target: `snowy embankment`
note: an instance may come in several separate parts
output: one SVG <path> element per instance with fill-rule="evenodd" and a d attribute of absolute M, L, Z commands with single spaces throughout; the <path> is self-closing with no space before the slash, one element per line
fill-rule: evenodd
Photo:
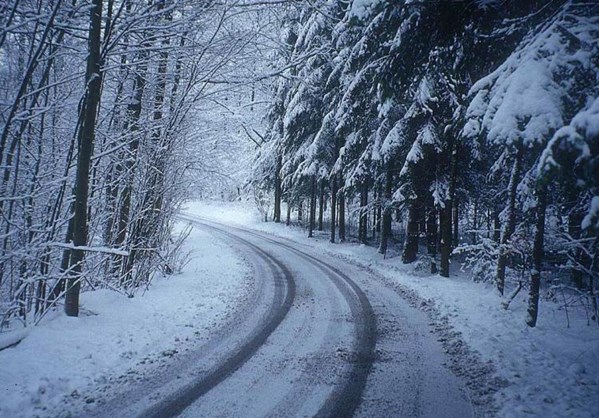
<path fill-rule="evenodd" d="M 175 359 L 178 353 L 191 348 L 229 318 L 236 305 L 235 301 L 249 289 L 249 269 L 238 255 L 229 247 L 205 232 L 194 229 L 184 245 L 183 251 L 191 251 L 190 260 L 181 274 L 155 278 L 147 291 L 132 298 L 107 290 L 84 292 L 81 296 L 82 309 L 80 318 L 70 318 L 59 312 L 30 331 L 28 335 L 17 346 L 0 351 L 0 417 L 44 416 L 43 410 L 55 408 L 66 395 L 90 403 L 95 402 L 95 387 L 121 379 L 125 374 L 150 372 L 165 361 Z M 0 334 L 0 340 L 12 338 L 9 332 Z"/>
<path fill-rule="evenodd" d="M 500 307 L 502 300 L 491 285 L 472 282 L 466 273 L 455 274 L 449 279 L 414 271 L 414 266 L 403 266 L 398 256 L 384 260 L 373 248 L 355 243 L 329 244 L 324 234 L 308 240 L 305 231 L 297 227 L 287 228 L 282 224 L 264 223 L 252 205 L 196 202 L 188 204 L 187 213 L 227 223 L 253 228 L 317 247 L 328 253 L 368 268 L 391 285 L 398 286 L 404 294 L 415 294 L 423 309 L 430 310 L 432 322 L 437 329 L 445 322 L 450 329 L 443 329 L 439 337 L 454 357 L 462 352 L 459 348 L 461 340 L 478 352 L 483 363 L 491 362 L 498 377 L 507 383 L 497 385 L 494 397 L 499 417 L 570 417 L 591 418 L 599 415 L 599 327 L 593 321 L 589 327 L 584 312 L 569 312 L 570 325 L 568 329 L 565 314 L 556 303 L 541 300 L 541 314 L 536 328 L 530 328 L 524 323 L 526 292 L 521 292 L 506 311 Z M 455 371 L 470 360 L 464 359 L 451 366 Z"/>

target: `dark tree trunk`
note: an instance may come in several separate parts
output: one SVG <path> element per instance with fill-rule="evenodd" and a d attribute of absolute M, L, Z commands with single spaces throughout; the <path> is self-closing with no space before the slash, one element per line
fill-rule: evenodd
<path fill-rule="evenodd" d="M 379 203 L 379 197 L 377 192 L 377 188 L 376 183 L 373 188 L 373 199 L 372 220 L 372 235 L 373 241 L 376 237 L 376 230 L 378 221 L 377 214 Z"/>
<path fill-rule="evenodd" d="M 281 202 L 282 192 L 280 174 L 281 167 L 282 161 L 280 155 L 277 160 L 274 177 L 274 212 L 273 216 L 274 222 L 279 223 L 281 222 Z"/>
<path fill-rule="evenodd" d="M 330 238 L 330 242 L 333 243 L 335 242 L 336 226 L 336 219 L 337 197 L 337 179 L 336 175 L 332 175 L 331 186 L 331 217 Z"/>
<path fill-rule="evenodd" d="M 93 0 L 90 12 L 90 26 L 88 36 L 89 49 L 88 53 L 86 75 L 86 89 L 84 107 L 79 135 L 79 149 L 75 185 L 75 197 L 73 219 L 73 244 L 75 248 L 72 250 L 69 262 L 70 269 L 65 296 L 65 312 L 67 316 L 78 316 L 79 310 L 79 297 L 81 282 L 82 265 L 84 257 L 84 251 L 78 247 L 87 245 L 88 224 L 87 219 L 90 166 L 94 143 L 97 112 L 100 99 L 102 81 L 100 48 L 101 44 L 102 0 Z"/>
<path fill-rule="evenodd" d="M 392 210 L 391 205 L 393 180 L 392 163 L 389 161 L 386 172 L 384 198 L 382 199 L 381 206 L 384 206 L 382 216 L 380 242 L 378 252 L 381 254 L 386 254 L 388 248 L 388 244 L 391 234 Z"/>
<path fill-rule="evenodd" d="M 430 207 L 427 211 L 427 227 L 426 231 L 427 235 L 427 244 L 428 254 L 431 258 L 431 274 L 437 274 L 437 266 L 436 262 L 437 250 L 438 235 L 437 228 L 437 216 L 436 211 L 434 207 Z"/>
<path fill-rule="evenodd" d="M 325 197 L 325 184 L 324 180 L 321 180 L 320 193 L 319 205 L 318 226 L 318 230 L 321 231 L 323 230 L 323 219 L 324 215 Z"/>
<path fill-rule="evenodd" d="M 475 198 L 474 202 L 473 215 L 472 229 L 471 240 L 471 244 L 475 245 L 477 243 L 478 239 L 478 202 Z"/>
<path fill-rule="evenodd" d="M 128 128 L 131 135 L 128 150 L 128 155 L 124 164 L 124 170 L 120 167 L 117 171 L 126 177 L 125 183 L 121 192 L 121 201 L 118 213 L 118 217 L 116 238 L 114 243 L 118 248 L 125 244 L 127 237 L 127 232 L 131 226 L 130 222 L 131 202 L 134 184 L 134 174 L 140 141 L 138 134 L 142 108 L 142 99 L 145 86 L 145 81 L 147 66 L 145 63 L 145 53 L 142 53 L 141 60 L 134 82 L 133 89 L 133 100 L 127 105 L 127 117 L 126 128 Z M 134 260 L 128 258 L 126 261 L 121 259 L 121 284 L 129 274 L 131 264 Z M 117 165 L 121 166 L 121 162 Z"/>
<path fill-rule="evenodd" d="M 57 281 L 52 291 L 52 301 L 54 301 L 61 297 L 66 288 L 66 281 L 63 277 Z M 72 251 L 69 249 L 65 249 L 62 254 L 60 271 L 63 273 L 69 269 L 70 264 L 70 260 Z M 74 224 L 74 219 L 72 218 L 68 221 L 67 230 L 65 238 L 65 242 L 73 242 Z M 71 203 L 71 207 L 69 208 L 69 212 L 71 212 L 75 209 Z"/>
<path fill-rule="evenodd" d="M 300 224 L 301 226 L 303 219 L 303 200 L 300 200 L 298 204 L 297 212 L 297 216 L 298 224 Z"/>
<path fill-rule="evenodd" d="M 537 191 L 537 214 L 535 234 L 533 248 L 533 264 L 534 266 L 531 272 L 528 305 L 528 314 L 526 322 L 528 326 L 535 327 L 537 321 L 538 313 L 540 282 L 543 256 L 545 221 L 546 208 L 547 204 L 547 191 L 546 186 L 541 186 Z"/>
<path fill-rule="evenodd" d="M 452 248 L 455 248 L 459 246 L 459 202 L 454 197 L 453 205 L 452 210 L 453 208 L 453 220 L 452 225 L 453 229 L 452 240 Z"/>
<path fill-rule="evenodd" d="M 575 287 L 579 289 L 584 289 L 585 287 L 583 271 L 577 265 L 587 264 L 583 260 L 583 255 L 580 248 L 574 248 L 569 251 L 569 257 L 575 261 L 571 273 L 571 280 Z M 576 212 L 570 213 L 568 217 L 568 233 L 575 241 L 581 238 L 581 225 L 583 218 L 583 214 L 577 211 Z M 573 197 L 569 201 L 575 201 L 577 197 Z"/>
<path fill-rule="evenodd" d="M 288 226 L 290 225 L 291 217 L 291 209 L 292 209 L 290 204 L 288 202 L 287 206 L 286 219 L 286 226 Z"/>
<path fill-rule="evenodd" d="M 308 236 L 313 238 L 313 233 L 315 226 L 316 209 L 316 205 L 317 197 L 316 198 L 317 190 L 317 183 L 316 176 L 312 174 L 311 191 L 310 207 L 309 222 L 309 232 Z"/>
<path fill-rule="evenodd" d="M 383 199 L 382 194 L 382 186 L 379 182 L 377 189 L 377 193 L 378 199 L 376 209 L 376 219 L 375 232 L 380 234 L 381 231 L 382 219 L 383 204 L 382 203 Z"/>
<path fill-rule="evenodd" d="M 594 320 L 595 320 L 599 326 L 599 312 L 598 299 L 595 292 L 595 286 L 594 275 L 589 275 L 589 291 L 591 302 L 592 307 L 591 307 Z M 597 265 L 599 260 L 599 256 L 596 252 L 595 257 L 594 264 Z M 599 236 L 595 242 L 595 246 L 599 245 Z"/>
<path fill-rule="evenodd" d="M 109 214 L 104 231 L 104 242 L 107 247 L 114 247 L 115 225 L 118 225 L 119 205 L 118 197 L 119 193 L 119 181 L 123 174 L 123 162 L 128 156 L 120 149 L 112 159 L 109 164 L 105 189 L 106 205 Z M 129 76 L 127 48 L 129 44 L 129 34 L 123 34 L 123 52 L 120 57 L 119 80 L 115 94 L 114 103 L 122 104 L 125 91 L 125 83 Z M 126 119 L 126 111 L 122 111 L 120 106 L 116 105 L 112 114 L 108 129 L 118 132 L 119 128 L 124 132 L 127 132 L 126 122 L 122 122 Z M 115 0 L 109 0 L 103 42 L 107 42 L 112 22 L 112 11 Z M 116 260 L 109 259 L 107 266 L 107 273 L 111 274 L 117 271 L 120 258 Z M 129 14 L 131 10 L 131 5 L 129 2 L 126 7 L 126 13 Z M 113 140 L 111 146 L 118 144 Z M 140 60 L 142 63 L 146 60 Z"/>
<path fill-rule="evenodd" d="M 124 157 L 121 152 L 115 159 L 117 162 L 111 162 L 107 169 L 105 191 L 105 206 L 109 214 L 104 227 L 103 237 L 105 246 L 109 247 L 113 246 L 113 236 L 115 223 L 116 219 L 115 219 L 118 212 L 117 202 L 119 189 L 116 183 L 119 176 L 117 172 L 120 162 L 117 161 Z"/>
<path fill-rule="evenodd" d="M 444 277 L 449 277 L 450 257 L 452 249 L 451 246 L 451 235 L 452 227 L 451 223 L 452 219 L 451 215 L 452 211 L 452 201 L 448 199 L 445 203 L 445 207 L 440 210 L 440 230 L 441 240 L 440 251 L 441 255 L 440 266 L 440 275 Z"/>
<path fill-rule="evenodd" d="M 453 207 L 458 204 L 455 200 L 458 172 L 458 149 L 452 137 L 450 139 L 451 142 L 450 147 L 451 151 L 450 168 L 449 197 L 445 202 L 445 206 L 440 210 L 440 224 L 441 246 L 440 274 L 444 277 L 449 277 L 450 262 L 450 258 L 452 250 L 452 228 Z M 457 235 L 457 225 L 453 232 Z"/>
<path fill-rule="evenodd" d="M 501 226 L 500 219 L 499 215 L 500 213 L 497 209 L 493 209 L 493 239 L 496 243 L 500 243 L 501 237 Z"/>
<path fill-rule="evenodd" d="M 170 38 L 166 37 L 163 41 L 161 50 L 159 54 L 159 59 L 157 75 L 157 82 L 154 100 L 153 128 L 152 137 L 156 147 L 155 156 L 156 160 L 149 192 L 149 214 L 148 219 L 145 219 L 143 231 L 150 237 L 155 236 L 154 232 L 158 229 L 161 222 L 164 185 L 164 175 L 166 163 L 164 152 L 169 148 L 164 125 L 164 107 L 166 92 L 168 62 L 170 43 Z M 163 1 L 156 10 L 162 11 L 166 5 Z M 170 12 L 166 14 L 166 18 L 170 21 L 172 16 Z M 149 245 L 154 246 L 154 242 Z"/>
<path fill-rule="evenodd" d="M 140 214 L 129 232 L 130 253 L 126 260 L 123 277 L 128 286 L 137 286 L 133 279 L 133 268 L 137 261 L 140 254 L 139 247 L 151 248 L 157 246 L 158 234 L 163 222 L 162 214 L 164 189 L 164 175 L 166 164 L 165 151 L 169 149 L 166 131 L 163 121 L 164 117 L 164 106 L 166 95 L 167 74 L 170 42 L 170 38 L 167 37 L 161 42 L 156 77 L 157 81 L 154 93 L 151 137 L 153 142 L 154 150 L 154 160 L 152 170 L 149 174 L 149 185 L 144 193 Z M 157 6 L 157 12 L 162 12 L 166 6 L 166 2 L 159 2 Z M 172 18 L 172 11 L 165 14 L 165 20 L 170 22 Z M 155 38 L 147 42 L 151 47 Z"/>
<path fill-rule="evenodd" d="M 358 237 L 361 242 L 366 243 L 367 239 L 368 229 L 368 208 L 367 210 L 368 202 L 368 185 L 365 181 L 361 188 L 360 193 L 360 207 L 359 230 Z"/>
<path fill-rule="evenodd" d="M 346 239 L 346 226 L 345 203 L 345 193 L 340 190 L 338 199 L 339 211 L 339 238 L 340 242 L 344 242 Z"/>
<path fill-rule="evenodd" d="M 402 262 L 406 264 L 414 262 L 417 258 L 419 241 L 419 213 L 417 206 L 418 202 L 413 200 L 408 203 L 408 215 L 406 240 L 402 257 Z"/>
<path fill-rule="evenodd" d="M 509 240 L 515 229 L 516 215 L 516 201 L 517 187 L 520 177 L 522 154 L 522 146 L 518 146 L 516 155 L 511 174 L 508 189 L 508 218 L 502 233 L 497 264 L 496 283 L 497 288 L 500 294 L 503 295 L 505 283 L 505 275 L 507 260 L 507 256 L 506 247 Z"/>

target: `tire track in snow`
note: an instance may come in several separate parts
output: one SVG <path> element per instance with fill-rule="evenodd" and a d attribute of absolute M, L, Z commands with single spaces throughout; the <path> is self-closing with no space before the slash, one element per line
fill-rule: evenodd
<path fill-rule="evenodd" d="M 243 228 L 226 226 L 230 228 L 282 247 L 304 259 L 318 268 L 331 279 L 348 303 L 355 322 L 356 338 L 354 352 L 350 354 L 351 369 L 342 384 L 336 386 L 330 395 L 317 412 L 316 417 L 351 417 L 361 402 L 362 395 L 375 358 L 376 334 L 376 318 L 372 307 L 364 291 L 349 277 L 335 267 L 317 258 L 280 241 L 266 237 L 261 234 Z M 235 234 L 231 234 L 221 229 L 222 225 L 202 219 L 188 216 L 181 216 L 186 220 L 215 229 L 231 237 L 239 239 Z"/>
<path fill-rule="evenodd" d="M 232 355 L 210 370 L 208 374 L 173 394 L 166 397 L 143 412 L 139 417 L 156 418 L 168 418 L 177 416 L 187 407 L 203 395 L 208 392 L 245 364 L 266 341 L 283 320 L 289 311 L 295 298 L 296 286 L 293 276 L 284 264 L 252 243 L 226 231 L 191 219 L 184 218 L 200 226 L 235 240 L 248 248 L 265 261 L 270 268 L 275 279 L 275 300 L 268 314 L 268 318 L 262 327 L 256 330 L 246 343 L 242 346 Z"/>

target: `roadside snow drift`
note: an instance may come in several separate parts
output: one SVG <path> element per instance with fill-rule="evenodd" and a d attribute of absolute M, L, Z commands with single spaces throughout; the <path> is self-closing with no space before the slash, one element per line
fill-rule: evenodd
<path fill-rule="evenodd" d="M 238 297 L 246 291 L 249 283 L 249 269 L 233 250 L 205 232 L 193 230 L 182 251 L 190 251 L 190 261 L 180 275 L 155 278 L 147 292 L 131 298 L 106 289 L 83 293 L 81 316 L 77 318 L 66 317 L 63 313 L 57 313 L 32 329 L 29 335 L 17 346 L 0 351 L 0 417 L 25 417 L 43 415 L 43 410 L 55 407 L 65 395 L 90 403 L 94 402 L 94 387 L 127 373 L 134 368 L 140 369 L 140 365 L 150 368 L 156 359 L 172 357 L 222 323 L 234 307 Z M 1 339 L 10 336 L 0 334 Z"/>

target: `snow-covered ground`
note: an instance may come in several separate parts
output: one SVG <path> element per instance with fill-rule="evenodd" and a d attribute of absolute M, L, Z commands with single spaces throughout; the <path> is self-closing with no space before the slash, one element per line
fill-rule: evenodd
<path fill-rule="evenodd" d="M 471 281 L 466 273 L 460 273 L 449 279 L 414 271 L 414 266 L 403 266 L 398 257 L 383 259 L 373 248 L 355 243 L 330 244 L 323 235 L 314 239 L 307 239 L 305 231 L 297 227 L 286 227 L 282 224 L 264 223 L 252 204 L 191 202 L 187 205 L 186 212 L 201 217 L 252 228 L 316 246 L 328 253 L 369 268 L 383 280 L 398 287 L 400 291 L 415 295 L 425 309 L 429 310 L 434 324 L 446 323 L 449 327 L 440 338 L 449 338 L 445 348 L 459 355 L 465 351 L 454 348 L 461 340 L 478 353 L 481 361 L 492 364 L 501 383 L 495 385 L 495 400 L 499 416 L 506 417 L 536 416 L 541 417 L 571 417 L 590 418 L 599 416 L 599 328 L 594 322 L 589 326 L 584 312 L 569 312 L 570 325 L 568 329 L 565 314 L 558 305 L 545 300 L 541 300 L 541 312 L 537 328 L 531 329 L 524 323 L 526 292 L 521 292 L 506 311 L 500 307 L 502 300 L 492 286 Z"/>
<path fill-rule="evenodd" d="M 31 330 L 25 339 L 15 347 L 0 351 L 0 417 L 43 416 L 43 409 L 53 409 L 66 396 L 80 398 L 89 403 L 94 402 L 94 388 L 133 372 L 138 373 L 148 372 L 194 344 L 227 320 L 236 305 L 236 300 L 250 289 L 249 267 L 233 250 L 204 231 L 193 230 L 184 246 L 184 251 L 190 251 L 190 261 L 179 275 L 155 278 L 148 291 L 131 299 L 106 289 L 81 294 L 82 312 L 80 318 L 70 318 L 61 313 L 56 313 Z M 2 333 L 0 341 L 13 339 L 10 333 Z"/>
<path fill-rule="evenodd" d="M 500 417 L 599 417 L 599 327 L 588 324 L 583 312 L 570 312 L 570 327 L 566 327 L 566 317 L 556 304 L 542 300 L 539 324 L 534 330 L 525 325 L 525 293 L 520 294 L 507 311 L 500 308 L 501 299 L 491 286 L 472 282 L 465 273 L 447 279 L 415 271 L 413 266 L 404 266 L 397 257 L 384 259 L 372 248 L 355 243 L 329 244 L 324 234 L 309 240 L 301 228 L 263 222 L 252 204 L 191 202 L 185 210 L 193 215 L 251 228 L 305 243 L 369 269 L 382 280 L 393 286 L 416 305 L 429 312 L 432 326 L 438 329 L 440 339 L 453 357 L 450 367 L 458 373 L 469 373 L 470 383 L 477 380 L 477 369 L 481 373 L 479 381 L 486 380 L 480 390 L 484 392 L 491 388 Z M 94 403 L 94 388 L 130 373 L 143 373 L 166 362 L 223 324 L 232 313 L 237 299 L 250 289 L 249 268 L 233 250 L 205 232 L 193 231 L 185 245 L 193 251 L 191 261 L 180 275 L 155 279 L 147 293 L 131 299 L 107 290 L 83 293 L 82 298 L 82 317 L 70 319 L 59 313 L 45 319 L 41 325 L 33 328 L 18 346 L 0 351 L 0 417 L 34 416 L 46 408 L 55 408 L 67 396 Z M 494 373 L 480 368 L 464 372 L 464 364 L 472 357 L 458 359 L 471 354 L 460 346 L 462 340 L 477 354 L 479 364 L 493 364 Z M 0 337 L 0 346 L 15 336 L 4 332 Z M 498 376 L 489 385 L 487 373 Z"/>

